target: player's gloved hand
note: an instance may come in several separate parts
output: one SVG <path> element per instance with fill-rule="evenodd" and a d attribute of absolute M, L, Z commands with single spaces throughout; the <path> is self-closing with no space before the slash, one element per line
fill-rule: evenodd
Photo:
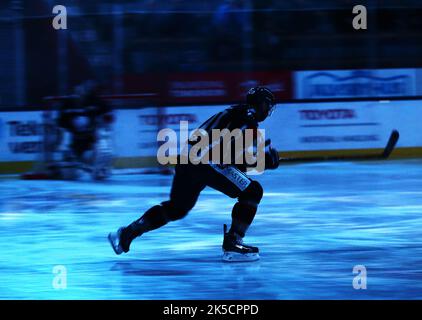
<path fill-rule="evenodd" d="M 279 165 L 279 156 L 278 152 L 274 147 L 270 146 L 269 146 L 266 151 L 265 154 L 265 168 L 268 169 L 277 169 Z"/>

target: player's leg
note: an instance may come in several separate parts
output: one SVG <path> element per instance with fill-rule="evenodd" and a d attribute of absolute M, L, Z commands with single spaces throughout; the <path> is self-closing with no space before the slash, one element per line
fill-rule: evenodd
<path fill-rule="evenodd" d="M 212 164 L 209 168 L 206 181 L 209 186 L 233 198 L 237 198 L 237 202 L 234 206 L 232 212 L 232 223 L 228 233 L 225 226 L 225 235 L 223 245 L 224 254 L 223 259 L 232 261 L 237 260 L 243 260 L 251 261 L 259 258 L 259 252 L 258 248 L 244 244 L 242 240 L 253 221 L 257 211 L 258 206 L 263 196 L 263 190 L 261 186 L 257 181 L 253 181 L 242 172 L 236 168 L 232 166 L 223 167 Z"/>
<path fill-rule="evenodd" d="M 249 227 L 252 223 L 257 211 L 257 209 L 263 195 L 263 190 L 260 184 L 255 181 L 251 181 L 250 185 L 242 192 L 238 198 L 238 202 L 234 206 L 232 212 L 232 223 L 229 232 L 225 232 L 228 227 L 224 226 L 224 231 L 223 252 L 224 250 L 223 260 L 228 261 L 253 261 L 259 259 L 259 249 L 256 247 L 244 244 L 242 240 L 246 233 Z"/>
<path fill-rule="evenodd" d="M 262 198 L 263 194 L 263 190 L 260 184 L 256 181 L 251 181 L 251 182 L 246 189 L 242 191 L 238 197 L 238 201 L 234 206 L 232 212 L 232 222 L 230 232 L 235 232 L 243 238 L 245 235 L 249 227 L 252 223 L 256 214 L 258 206 Z"/>
<path fill-rule="evenodd" d="M 112 134 L 110 130 L 105 125 L 97 129 L 97 136 L 93 144 L 92 171 L 92 175 L 95 180 L 102 180 L 110 177 L 112 173 L 113 152 L 112 143 Z"/>
<path fill-rule="evenodd" d="M 198 177 L 192 174 L 192 167 L 189 165 L 176 165 L 176 173 L 174 177 L 170 194 L 170 199 L 150 208 L 139 218 L 126 227 L 120 228 L 117 233 L 109 234 L 109 239 L 116 253 L 128 252 L 132 241 L 144 233 L 163 227 L 169 222 L 178 220 L 185 217 L 195 204 L 201 191 L 204 189 L 205 185 L 196 178 Z"/>

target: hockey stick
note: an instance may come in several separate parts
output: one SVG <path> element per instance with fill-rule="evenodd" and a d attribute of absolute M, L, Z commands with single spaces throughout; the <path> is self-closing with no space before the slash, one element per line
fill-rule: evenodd
<path fill-rule="evenodd" d="M 284 163 L 297 162 L 309 162 L 332 161 L 343 161 L 366 160 L 379 160 L 386 159 L 390 156 L 396 145 L 399 139 L 399 133 L 397 130 L 393 130 L 386 145 L 386 146 L 381 154 L 369 155 L 345 156 L 327 156 L 323 157 L 301 158 L 279 158 L 280 164 Z"/>

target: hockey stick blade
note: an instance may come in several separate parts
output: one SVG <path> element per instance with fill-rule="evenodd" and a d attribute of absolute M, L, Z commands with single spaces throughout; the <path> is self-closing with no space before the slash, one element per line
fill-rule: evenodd
<path fill-rule="evenodd" d="M 301 158 L 279 158 L 280 163 L 303 162 L 311 162 L 334 161 L 343 161 L 366 160 L 379 160 L 386 159 L 390 156 L 394 149 L 398 141 L 400 136 L 398 130 L 393 130 L 385 147 L 382 153 L 378 155 L 369 155 L 347 156 L 327 156 L 323 157 Z"/>
<path fill-rule="evenodd" d="M 397 130 L 393 130 L 391 134 L 388 142 L 381 157 L 381 158 L 385 159 L 388 158 L 394 149 L 399 139 L 400 135 L 398 131 Z"/>

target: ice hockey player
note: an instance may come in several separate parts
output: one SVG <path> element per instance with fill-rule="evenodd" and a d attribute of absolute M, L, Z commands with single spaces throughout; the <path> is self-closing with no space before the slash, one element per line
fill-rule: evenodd
<path fill-rule="evenodd" d="M 253 261 L 259 259 L 259 248 L 243 243 L 243 239 L 256 214 L 258 206 L 263 196 L 263 189 L 259 183 L 251 179 L 244 173 L 245 166 L 232 164 L 228 165 L 194 164 L 183 164 L 177 163 L 169 200 L 150 208 L 138 219 L 127 226 L 109 234 L 108 238 L 116 254 L 127 253 L 133 240 L 145 233 L 160 228 L 169 222 L 184 218 L 194 206 L 202 190 L 208 186 L 228 196 L 237 200 L 232 210 L 232 218 L 230 230 L 224 224 L 223 261 Z M 275 99 L 273 94 L 267 87 L 254 87 L 249 90 L 246 97 L 246 104 L 236 105 L 216 114 L 199 127 L 209 133 L 214 129 L 225 129 L 232 130 L 257 129 L 259 123 L 265 120 L 272 112 L 275 106 Z M 265 169 L 276 169 L 279 164 L 279 154 L 270 144 L 265 150 Z"/>
<path fill-rule="evenodd" d="M 77 161 L 88 165 L 96 178 L 104 178 L 105 173 L 103 171 L 108 169 L 104 163 L 98 163 L 103 160 L 98 158 L 100 155 L 96 152 L 95 147 L 99 139 L 99 130 L 110 126 L 114 119 L 111 109 L 104 100 L 100 98 L 99 91 L 99 85 L 93 81 L 87 81 L 76 88 L 76 94 L 65 98 L 62 100 L 57 121 L 58 126 L 66 130 L 70 135 L 70 142 L 67 159 L 71 158 Z"/>

